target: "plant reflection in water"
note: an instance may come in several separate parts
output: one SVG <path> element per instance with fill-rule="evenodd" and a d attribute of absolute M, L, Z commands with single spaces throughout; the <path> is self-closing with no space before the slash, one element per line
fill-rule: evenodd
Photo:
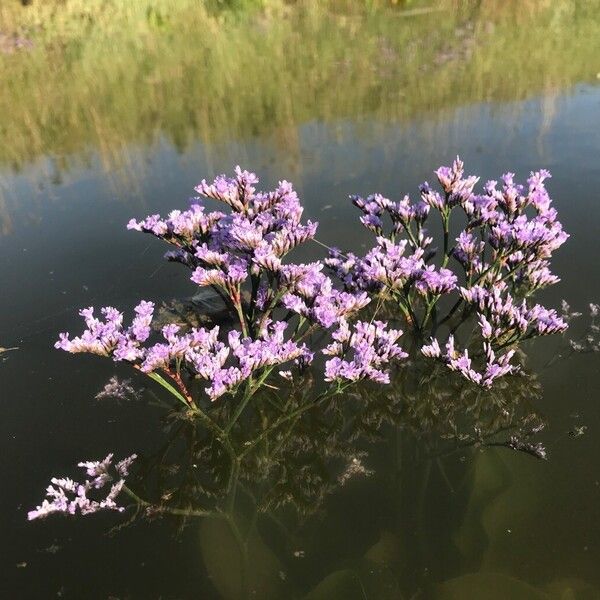
<path fill-rule="evenodd" d="M 399 369 L 388 388 L 365 384 L 346 394 L 315 404 L 318 391 L 309 371 L 300 379 L 282 382 L 278 389 L 263 389 L 256 397 L 252 408 L 229 430 L 226 442 L 181 411 L 167 413 L 168 438 L 161 448 L 137 460 L 135 475 L 125 489 L 132 501 L 129 524 L 137 520 L 174 517 L 189 527 L 198 519 L 203 561 L 221 595 L 227 598 L 259 597 L 264 598 L 295 597 L 305 586 L 301 559 L 315 528 L 321 526 L 328 498 L 343 497 L 343 488 L 358 478 L 370 477 L 379 483 L 386 482 L 394 520 L 408 523 L 411 530 L 405 530 L 406 539 L 414 541 L 413 556 L 403 555 L 393 534 L 382 530 L 380 542 L 366 549 L 363 563 L 354 565 L 362 581 L 386 599 L 398 591 L 421 587 L 419 549 L 430 543 L 429 525 L 423 522 L 423 509 L 431 480 L 443 478 L 449 496 L 458 492 L 472 474 L 467 462 L 460 471 L 446 472 L 444 457 L 458 451 L 466 452 L 489 446 L 521 449 L 542 458 L 536 437 L 545 422 L 531 404 L 542 392 L 535 376 L 523 374 L 508 377 L 492 390 L 484 390 L 439 366 L 421 360 Z M 332 593 L 334 598 L 349 583 L 337 573 L 332 581 L 323 580 L 312 593 Z M 210 408 L 210 415 L 224 431 L 234 415 L 229 403 Z M 373 470 L 371 453 L 388 455 L 381 468 Z"/>
<path fill-rule="evenodd" d="M 193 390 L 194 398 L 219 429 L 206 428 L 192 409 L 173 410 L 166 397 L 147 388 L 143 393 L 130 381 L 110 380 L 100 396 L 139 402 L 149 394 L 164 408 L 165 442 L 156 450 L 139 454 L 118 500 L 125 510 L 116 529 L 159 519 L 197 530 L 204 566 L 221 598 L 352 598 L 361 585 L 378 598 L 410 597 L 416 593 L 457 588 L 460 593 L 482 583 L 478 580 L 450 581 L 437 587 L 432 582 L 446 579 L 453 571 L 432 574 L 426 571 L 435 548 L 468 546 L 482 534 L 473 528 L 471 499 L 482 470 L 507 475 L 500 453 L 520 452 L 542 460 L 546 454 L 539 437 L 546 421 L 535 407 L 543 392 L 537 377 L 526 368 L 500 379 L 492 389 L 485 389 L 417 354 L 393 372 L 390 386 L 362 383 L 341 394 L 315 401 L 323 391 L 319 365 L 291 378 L 286 375 L 257 393 L 247 411 L 234 421 L 237 406 L 232 402 L 213 403 L 200 399 L 201 383 Z M 360 523 L 337 523 L 340 503 L 358 501 L 361 517 L 369 521 L 380 541 L 362 540 L 363 558 L 337 561 L 343 567 L 328 574 L 332 557 L 345 555 L 344 542 L 330 532 L 337 527 L 360 529 Z M 195 301 L 177 301 L 160 309 L 154 327 L 176 322 L 183 331 L 198 325 Z M 433 502 L 444 518 L 456 521 L 456 528 L 440 528 L 431 517 Z M 526 583 L 502 579 L 489 583 L 503 590 Z M 214 310 L 212 323 L 227 327 L 223 313 Z M 323 560 L 327 570 L 314 568 L 317 560 Z M 527 357 L 520 351 L 519 360 L 523 365 Z"/>
<path fill-rule="evenodd" d="M 542 395 L 537 378 L 528 371 L 521 341 L 566 330 L 571 309 L 563 307 L 565 315 L 525 302 L 538 288 L 558 282 L 548 269 L 548 258 L 566 239 L 542 182 L 546 174 L 531 174 L 526 193 L 506 174 L 502 193 L 489 183 L 485 196 L 472 196 L 477 177 L 465 178 L 459 161 L 436 172 L 445 196 L 422 188 L 422 205 L 441 211 L 445 245 L 438 270 L 420 247 L 432 244 L 421 228 L 428 211 L 409 207 L 406 199 L 397 205 L 382 197 L 355 201 L 365 214 L 361 222 L 381 235 L 380 215 L 388 208 L 413 240 L 411 219 L 417 219 L 418 237 L 411 260 L 403 258 L 404 246 L 378 236 L 377 246 L 361 260 L 334 252 L 328 264 L 341 276 L 346 289 L 338 291 L 319 263 L 283 263 L 282 259 L 297 246 L 315 238 L 316 223 L 301 223 L 302 207 L 290 184 L 283 182 L 271 193 L 255 193 L 256 176 L 237 168 L 235 178 L 217 177 L 212 185 L 202 181 L 197 191 L 232 208 L 230 213 L 208 213 L 197 203 L 187 212 L 173 211 L 165 221 L 155 214 L 128 227 L 151 233 L 177 247 L 168 257 L 192 269 L 192 281 L 222 299 L 214 312 L 183 302 L 157 316 L 154 302 L 141 301 L 131 325 L 124 328 L 122 313 L 107 306 L 98 320 L 90 307 L 81 311 L 88 329 L 78 338 L 62 333 L 56 347 L 73 353 L 88 352 L 131 364 L 167 389 L 181 403 L 179 412 L 168 412 L 169 440 L 154 456 L 131 457 L 115 464 L 116 475 L 110 470 L 112 455 L 103 461 L 80 463 L 91 479 L 79 484 L 67 478 L 53 479 L 46 501 L 29 515 L 32 520 L 56 512 L 87 514 L 105 508 L 120 510 L 127 495 L 133 503 L 131 518 L 176 516 L 184 523 L 200 517 L 203 559 L 215 585 L 223 597 L 291 597 L 305 590 L 312 583 L 284 559 L 303 551 L 305 532 L 318 523 L 327 503 L 338 501 L 355 476 L 372 476 L 386 491 L 381 510 L 388 520 L 401 521 L 411 555 L 402 557 L 403 569 L 380 561 L 386 567 L 376 571 L 365 565 L 326 577 L 309 596 L 333 597 L 325 590 L 353 585 L 356 570 L 366 569 L 359 585 L 382 586 L 387 590 L 422 590 L 424 565 L 418 559 L 431 553 L 431 523 L 424 520 L 424 505 L 440 499 L 430 488 L 432 479 L 443 483 L 449 495 L 460 494 L 473 471 L 456 463 L 448 470 L 444 460 L 447 455 L 494 445 L 544 459 L 547 452 L 536 436 L 545 425 L 531 403 Z M 459 205 L 474 221 L 468 226 L 490 228 L 490 252 L 472 251 L 461 299 L 475 307 L 460 312 L 450 307 L 447 319 L 436 316 L 439 297 L 457 290 L 458 277 L 447 270 L 458 251 L 450 244 L 449 211 Z M 467 349 L 483 335 L 486 354 L 485 375 L 473 371 Z M 436 338 L 424 347 L 426 329 L 432 324 L 434 334 L 446 337 L 447 362 L 427 360 L 441 355 Z M 111 393 L 139 397 L 131 385 L 111 380 L 100 397 Z M 464 355 L 454 349 L 453 336 L 459 329 Z M 494 350 L 506 352 L 506 364 L 496 365 Z M 373 547 L 364 554 L 371 565 L 381 548 Z M 154 328 L 165 338 L 148 346 Z M 110 483 L 109 495 L 89 498 Z M 461 233 L 456 246 L 475 243 Z M 401 348 L 397 343 L 402 333 L 398 326 L 409 329 Z M 523 211 L 531 205 L 536 210 L 530 221 Z M 372 465 L 372 453 L 388 456 Z M 213 573 L 229 564 L 225 578 Z M 332 540 L 322 540 L 326 549 L 335 551 Z M 475 199 L 486 215 L 473 211 Z M 391 289 L 400 303 L 388 301 Z M 435 544 L 451 543 L 436 536 Z"/>

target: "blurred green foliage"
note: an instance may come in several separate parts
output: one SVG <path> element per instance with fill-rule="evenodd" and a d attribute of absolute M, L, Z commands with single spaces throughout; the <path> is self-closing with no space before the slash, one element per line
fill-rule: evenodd
<path fill-rule="evenodd" d="M 149 145 L 164 135 L 181 151 L 197 140 L 207 144 L 265 134 L 273 136 L 287 152 L 298 144 L 297 127 L 306 122 L 369 118 L 391 123 L 471 102 L 520 99 L 563 89 L 578 81 L 596 81 L 600 51 L 600 0 L 526 0 L 511 2 L 441 0 L 437 2 L 359 3 L 344 0 L 283 2 L 279 0 L 137 0 L 38 0 L 25 7 L 17 0 L 0 5 L 0 139 L 0 165 L 18 170 L 41 156 L 52 156 L 63 169 L 89 152 L 97 152 L 107 168 L 120 162 L 131 144 Z M 16 47 L 16 39 L 25 39 L 32 47 Z"/>

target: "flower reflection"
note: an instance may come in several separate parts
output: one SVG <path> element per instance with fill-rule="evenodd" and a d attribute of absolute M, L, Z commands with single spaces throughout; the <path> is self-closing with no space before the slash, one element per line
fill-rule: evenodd
<path fill-rule="evenodd" d="M 249 410 L 234 421 L 236 407 L 230 403 L 212 403 L 206 408 L 218 429 L 208 429 L 191 414 L 170 410 L 163 415 L 167 428 L 163 445 L 151 451 L 141 452 L 114 503 L 127 509 L 127 526 L 144 521 L 169 520 L 198 534 L 204 563 L 221 597 L 236 599 L 253 595 L 264 598 L 290 597 L 318 583 L 304 579 L 302 564 L 311 560 L 315 552 L 311 541 L 314 530 L 334 519 L 331 506 L 364 493 L 374 494 L 380 512 L 413 524 L 416 536 L 423 525 L 424 506 L 436 492 L 435 481 L 440 480 L 449 502 L 470 478 L 470 464 L 449 460 L 449 455 L 496 447 L 498 451 L 540 454 L 544 451 L 537 436 L 545 422 L 531 404 L 542 395 L 536 376 L 522 372 L 504 378 L 490 391 L 423 359 L 415 359 L 395 371 L 387 388 L 367 380 L 335 396 L 316 401 L 322 394 L 322 381 L 309 369 L 290 378 L 280 377 L 277 384 L 260 390 Z M 384 529 L 380 541 L 365 549 L 365 557 L 356 569 L 386 589 L 413 589 L 415 584 L 395 574 L 396 562 L 406 560 L 399 538 Z M 382 461 L 380 454 L 394 458 Z M 327 575 L 337 581 L 338 573 Z"/>
<path fill-rule="evenodd" d="M 535 436 L 544 428 L 544 421 L 532 406 L 532 401 L 541 396 L 541 387 L 535 377 L 523 373 L 503 379 L 500 385 L 489 391 L 468 382 L 459 376 L 449 377 L 443 366 L 419 360 L 396 372 L 389 388 L 364 383 L 343 394 L 318 403 L 319 390 L 308 371 L 300 379 L 282 380 L 279 389 L 266 389 L 255 397 L 255 408 L 229 429 L 227 443 L 180 412 L 170 413 L 170 439 L 160 451 L 140 459 L 138 477 L 129 486 L 143 502 L 140 507 L 153 516 L 175 514 L 183 517 L 235 509 L 238 502 L 251 502 L 258 514 L 272 516 L 285 507 L 292 507 L 298 516 L 317 513 L 326 499 L 355 477 L 371 475 L 370 452 L 390 444 L 399 436 L 407 443 L 420 445 L 424 462 L 471 447 L 504 446 L 543 458 L 546 452 Z M 220 405 L 211 412 L 221 431 L 226 431 L 234 413 L 227 405 Z"/>

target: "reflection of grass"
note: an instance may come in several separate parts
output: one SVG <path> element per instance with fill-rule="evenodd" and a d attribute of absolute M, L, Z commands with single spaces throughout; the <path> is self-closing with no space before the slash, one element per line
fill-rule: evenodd
<path fill-rule="evenodd" d="M 0 30 L 20 30 L 33 38 L 37 48 L 0 57 L 0 76 L 4 84 L 0 99 L 0 162 L 18 169 L 42 154 L 62 157 L 88 148 L 98 150 L 107 166 L 118 161 L 129 142 L 149 143 L 163 133 L 182 149 L 193 139 L 209 143 L 271 131 L 284 144 L 294 144 L 296 125 L 314 119 L 325 121 L 364 115 L 383 120 L 401 120 L 422 112 L 473 101 L 522 98 L 552 88 L 561 88 L 578 80 L 595 78 L 600 47 L 599 0 L 531 0 L 517 4 L 526 10 L 510 10 L 516 3 L 483 0 L 476 9 L 456 0 L 446 0 L 435 7 L 447 10 L 405 18 L 397 9 L 379 8 L 371 1 L 368 10 L 349 9 L 342 1 L 318 9 L 315 2 L 288 6 L 265 0 L 261 11 L 211 12 L 195 0 L 152 0 L 103 2 L 88 0 L 39 0 L 25 10 L 16 3 L 0 8 Z"/>

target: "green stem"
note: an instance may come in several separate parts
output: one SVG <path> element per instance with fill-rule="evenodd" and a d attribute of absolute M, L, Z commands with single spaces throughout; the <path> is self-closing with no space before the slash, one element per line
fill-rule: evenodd
<path fill-rule="evenodd" d="M 405 319 L 406 319 L 407 323 L 412 324 L 412 318 L 407 308 L 400 298 L 396 296 L 395 298 L 397 302 L 399 307 L 404 315 Z"/>
<path fill-rule="evenodd" d="M 242 398 L 236 409 L 232 418 L 230 422 L 225 426 L 224 431 L 226 434 L 230 432 L 233 426 L 237 421 L 246 407 L 251 398 L 253 394 L 253 386 L 249 383 L 246 387 Z"/>
<path fill-rule="evenodd" d="M 449 246 L 449 228 L 450 214 L 448 211 L 446 214 L 442 214 L 443 229 L 444 241 L 444 256 L 441 267 L 443 268 L 447 265 L 449 258 L 448 248 Z"/>
<path fill-rule="evenodd" d="M 245 409 L 253 395 L 261 386 L 272 371 L 274 367 L 272 366 L 265 368 L 262 374 L 256 382 L 252 382 L 252 379 L 249 379 L 245 389 L 244 394 L 231 420 L 223 430 L 225 434 L 229 433 Z"/>
<path fill-rule="evenodd" d="M 313 333 L 317 328 L 317 324 L 313 324 L 308 326 L 306 330 L 297 338 L 293 338 L 296 343 L 300 343 L 301 342 Z"/>
<path fill-rule="evenodd" d="M 428 321 L 432 311 L 440 297 L 442 296 L 438 295 L 437 296 L 433 298 L 430 302 L 427 302 L 427 308 L 420 328 L 422 332 L 423 331 Z"/>
<path fill-rule="evenodd" d="M 210 517 L 218 516 L 219 513 L 212 511 L 197 509 L 166 508 L 158 505 L 156 508 L 161 512 L 179 516 Z M 123 491 L 138 504 L 143 507 L 150 507 L 155 505 L 141 498 L 127 486 L 123 484 L 122 491 Z"/>
<path fill-rule="evenodd" d="M 477 285 L 489 272 L 500 266 L 501 260 L 503 258 L 503 254 L 500 252 L 493 263 L 483 272 L 479 275 L 473 284 L 473 285 Z"/>
<path fill-rule="evenodd" d="M 402 222 L 402 225 L 408 236 L 412 246 L 414 250 L 415 249 L 419 246 L 410 228 L 410 224 Z"/>
<path fill-rule="evenodd" d="M 201 419 L 206 426 L 210 429 L 224 446 L 232 459 L 235 457 L 235 451 L 232 446 L 225 430 L 220 427 L 201 409 L 195 403 L 191 405 L 182 394 L 162 377 L 158 373 L 152 372 L 147 375 L 160 384 L 184 404 L 187 408 L 191 410 L 194 415 Z"/>
<path fill-rule="evenodd" d="M 257 295 L 258 290 L 260 283 L 260 275 L 251 275 L 251 291 L 250 308 L 249 307 L 250 314 L 250 325 L 252 325 L 254 318 L 254 313 Z"/>
<path fill-rule="evenodd" d="M 235 505 L 235 501 L 237 492 L 237 484 L 239 476 L 240 464 L 240 458 L 232 459 L 232 463 L 227 487 L 228 498 L 227 502 L 227 506 L 228 510 L 232 512 Z"/>
<path fill-rule="evenodd" d="M 408 311 L 412 326 L 415 328 L 418 328 L 418 320 L 413 308 L 409 293 L 405 292 L 404 297 L 405 295 L 406 305 Z"/>
<path fill-rule="evenodd" d="M 499 266 L 502 255 L 499 255 L 493 263 L 483 272 L 476 278 L 474 282 L 468 286 L 468 290 L 469 289 L 480 282 L 484 277 L 498 266 Z M 459 309 L 461 305 L 465 300 L 461 297 L 457 301 L 452 307 L 446 316 L 438 323 L 438 327 L 450 320 L 454 313 Z M 507 275 L 513 274 L 511 270 Z"/>
<path fill-rule="evenodd" d="M 321 394 L 313 401 L 302 406 L 288 414 L 281 417 L 269 427 L 261 432 L 252 442 L 248 444 L 240 454 L 240 458 L 244 457 L 247 453 L 255 447 L 267 436 L 280 426 L 291 419 L 293 419 L 314 407 L 319 403 L 330 395 L 332 396 L 338 393 L 342 390 L 339 387 L 334 390 L 330 388 Z"/>
<path fill-rule="evenodd" d="M 150 372 L 146 374 L 152 379 L 158 383 L 172 394 L 176 398 L 181 402 L 188 408 L 192 407 L 195 408 L 195 406 L 192 406 L 187 398 L 180 393 L 177 389 L 156 372 Z"/>
<path fill-rule="evenodd" d="M 379 311 L 387 299 L 387 293 L 388 291 L 386 287 L 385 293 L 379 294 L 379 296 L 378 301 L 376 307 L 372 316 L 370 320 L 371 325 L 375 319 L 376 318 Z"/>
<path fill-rule="evenodd" d="M 438 327 L 442 325 L 448 321 L 460 307 L 461 305 L 464 301 L 462 297 L 457 300 L 457 301 L 452 307 L 448 313 L 442 320 L 438 322 Z"/>
<path fill-rule="evenodd" d="M 211 285 L 210 287 L 215 291 L 222 300 L 227 308 L 228 304 L 229 305 L 230 301 L 226 294 L 222 292 L 220 288 L 216 285 Z"/>
<path fill-rule="evenodd" d="M 284 288 L 278 292 L 273 298 L 269 305 L 265 311 L 262 316 L 259 324 L 257 330 L 260 333 L 264 327 L 267 320 L 270 316 L 272 312 L 285 293 L 288 291 L 287 288 Z"/>

